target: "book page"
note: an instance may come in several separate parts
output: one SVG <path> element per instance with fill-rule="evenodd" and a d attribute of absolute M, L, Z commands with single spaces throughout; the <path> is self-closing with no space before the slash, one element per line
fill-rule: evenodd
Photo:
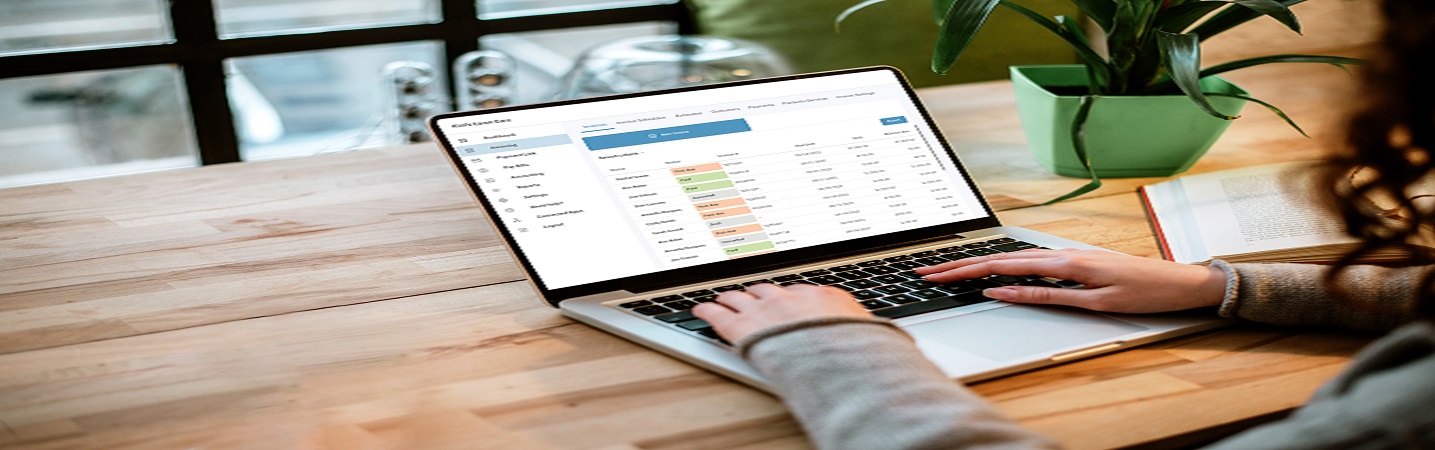
<path fill-rule="evenodd" d="M 1315 203 L 1318 199 L 1306 176 L 1309 163 L 1291 163 L 1255 167 L 1187 177 L 1182 179 L 1193 217 L 1200 225 L 1201 236 L 1212 256 L 1217 256 L 1349 242 L 1356 241 L 1343 233 L 1340 220 Z"/>

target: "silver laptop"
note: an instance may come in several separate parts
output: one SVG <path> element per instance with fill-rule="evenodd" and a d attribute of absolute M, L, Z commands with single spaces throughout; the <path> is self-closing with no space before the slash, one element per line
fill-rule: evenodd
<path fill-rule="evenodd" d="M 1093 355 L 1220 326 L 1213 314 L 1117 316 L 1063 308 L 1034 307 L 993 301 L 980 295 L 984 287 L 1018 284 L 1080 289 L 1074 282 L 1044 278 L 1002 276 L 944 284 L 927 283 L 911 269 L 958 259 L 1033 248 L 1091 248 L 1095 247 L 1025 229 L 1001 225 L 903 77 L 893 68 L 875 67 L 440 115 L 429 120 L 429 127 L 541 297 L 568 317 L 759 388 L 769 385 L 690 309 L 724 291 L 759 283 L 829 285 L 845 289 L 874 314 L 892 318 L 915 338 L 922 352 L 953 378 L 974 381 Z"/>

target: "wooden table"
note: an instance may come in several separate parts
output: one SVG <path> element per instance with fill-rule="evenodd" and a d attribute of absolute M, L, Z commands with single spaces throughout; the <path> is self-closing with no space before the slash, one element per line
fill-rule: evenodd
<path fill-rule="evenodd" d="M 19 448 L 636 448 L 803 448 L 808 443 L 779 400 L 570 320 L 540 303 L 435 147 L 420 145 L 0 190 L 0 446 Z M 973 387 L 1023 423 L 1078 449 L 1180 443 L 1297 407 L 1370 338 L 1340 333 L 1243 325 L 979 384 Z M 921 95 L 1006 222 L 1138 255 L 1158 254 L 1132 188 L 1155 179 L 1108 180 L 1105 188 L 1077 200 L 1045 208 L 1034 205 L 1084 183 L 1041 170 L 1025 148 L 1008 83 L 998 82 L 926 90 Z M 1303 66 L 1257 69 L 1232 78 L 1259 96 L 1282 106 L 1320 137 L 1334 136 L 1347 77 L 1335 68 Z M 1253 105 L 1192 172 L 1319 156 L 1320 141 L 1305 139 Z"/>

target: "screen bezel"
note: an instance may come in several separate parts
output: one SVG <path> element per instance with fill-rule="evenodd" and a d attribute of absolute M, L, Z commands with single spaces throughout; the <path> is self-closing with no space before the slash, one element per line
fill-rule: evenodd
<path fill-rule="evenodd" d="M 621 290 L 643 292 L 766 271 L 784 267 L 844 257 L 886 247 L 897 247 L 999 225 L 998 219 L 905 77 L 898 69 L 887 66 L 875 66 L 662 90 L 523 105 L 482 110 L 447 113 L 434 116 L 427 121 L 429 129 L 455 169 L 465 181 L 471 193 L 480 205 L 544 300 L 555 307 L 563 300 L 590 295 Z M 500 220 L 494 205 L 489 202 L 438 124 L 442 120 L 621 99 L 652 96 L 835 76 L 874 71 L 890 71 L 907 94 L 910 100 L 968 185 L 987 216 L 968 220 L 807 247 L 679 268 L 562 288 L 549 288 L 528 259 L 507 226 Z"/>

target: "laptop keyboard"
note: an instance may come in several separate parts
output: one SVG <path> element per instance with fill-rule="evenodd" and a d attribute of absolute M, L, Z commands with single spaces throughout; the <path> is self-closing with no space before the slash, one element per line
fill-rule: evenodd
<path fill-rule="evenodd" d="M 757 279 L 716 287 L 622 303 L 617 306 L 728 345 L 708 324 L 691 313 L 691 308 L 700 303 L 715 301 L 718 294 L 726 291 L 743 290 L 748 286 L 763 283 L 770 283 L 786 286 L 797 284 L 827 285 L 846 290 L 864 307 L 876 315 L 895 319 L 930 312 L 994 301 L 980 294 L 983 289 L 1008 285 L 1040 286 L 1061 288 L 1080 287 L 1080 283 L 1037 277 L 999 275 L 950 283 L 934 283 L 925 280 L 911 269 L 967 258 L 1042 247 L 1008 237 L 994 239 L 813 270 L 763 279 Z"/>

